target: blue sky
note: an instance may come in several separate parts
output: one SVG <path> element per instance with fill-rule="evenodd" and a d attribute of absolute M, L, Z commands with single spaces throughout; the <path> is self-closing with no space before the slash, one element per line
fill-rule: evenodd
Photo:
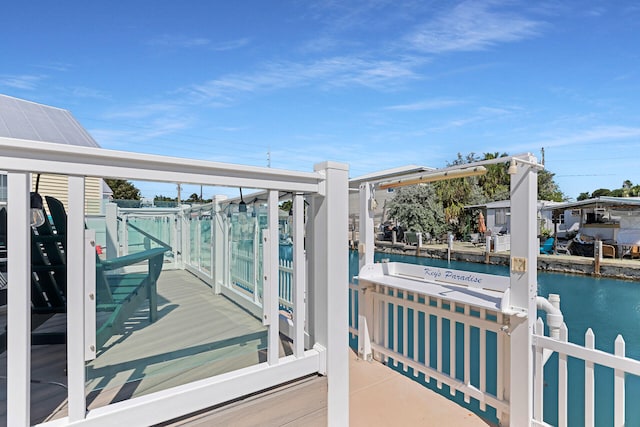
<path fill-rule="evenodd" d="M 539 157 L 544 146 L 546 165 L 568 197 L 602 187 L 618 189 L 626 178 L 640 184 L 640 6 L 637 2 L 575 1 L 392 1 L 376 0 L 189 2 L 153 1 L 123 2 L 62 1 L 5 2 L 0 20 L 0 93 L 69 109 L 104 148 L 266 166 L 269 151 L 272 167 L 307 171 L 323 159 L 348 162 L 353 176 L 407 164 L 442 167 L 459 153 L 530 152 Z M 141 187 L 147 197 L 167 191 L 155 184 Z"/>

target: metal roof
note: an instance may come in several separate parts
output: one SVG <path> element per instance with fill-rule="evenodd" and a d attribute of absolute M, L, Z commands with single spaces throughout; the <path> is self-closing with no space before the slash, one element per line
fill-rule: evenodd
<path fill-rule="evenodd" d="M 620 197 L 602 196 L 600 197 L 574 202 L 561 203 L 553 206 L 545 207 L 545 210 L 560 210 L 582 207 L 586 208 L 593 207 L 603 207 L 626 208 L 624 207 L 633 208 L 640 208 L 640 197 Z"/>
<path fill-rule="evenodd" d="M 91 147 L 100 147 L 97 143 L 72 115 L 69 111 L 0 94 L 0 136 L 13 138 Z"/>

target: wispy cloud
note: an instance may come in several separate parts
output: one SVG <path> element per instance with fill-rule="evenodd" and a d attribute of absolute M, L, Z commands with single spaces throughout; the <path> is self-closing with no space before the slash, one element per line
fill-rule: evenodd
<path fill-rule="evenodd" d="M 448 108 L 460 105 L 466 102 L 462 100 L 450 99 L 434 99 L 432 100 L 427 100 L 413 103 L 396 105 L 390 106 L 386 108 L 387 110 L 398 111 L 411 111 L 432 110 Z"/>
<path fill-rule="evenodd" d="M 552 147 L 593 144 L 596 143 L 609 143 L 615 141 L 640 138 L 640 127 L 614 126 L 600 126 L 588 129 L 579 132 L 572 133 L 568 135 L 554 137 L 536 142 L 537 146 Z"/>
<path fill-rule="evenodd" d="M 514 42 L 538 35 L 543 23 L 526 17 L 518 13 L 498 10 L 498 2 L 468 0 L 443 13 L 433 21 L 428 22 L 406 37 L 411 47 L 416 50 L 433 54 L 456 51 L 472 51 L 483 50 L 500 43 Z"/>
<path fill-rule="evenodd" d="M 189 37 L 182 35 L 164 34 L 149 40 L 146 44 L 153 46 L 169 48 L 192 48 L 206 46 L 210 45 L 211 41 L 209 39 L 200 37 Z"/>
<path fill-rule="evenodd" d="M 111 120 L 112 119 L 143 119 L 159 115 L 164 115 L 175 112 L 179 109 L 175 104 L 169 103 L 143 103 L 124 107 L 119 107 L 115 110 L 104 114 L 104 118 Z"/>
<path fill-rule="evenodd" d="M 71 93 L 73 97 L 78 98 L 87 98 L 92 99 L 107 100 L 111 99 L 111 96 L 105 92 L 100 90 L 86 87 L 80 87 L 75 87 L 71 89 Z"/>
<path fill-rule="evenodd" d="M 251 42 L 249 38 L 241 38 L 239 39 L 232 40 L 221 42 L 211 44 L 210 49 L 216 51 L 226 51 L 238 49 L 247 45 Z"/>
<path fill-rule="evenodd" d="M 405 83 L 409 80 L 414 80 L 420 77 L 415 70 L 420 60 L 411 58 L 400 60 L 371 59 L 357 56 L 344 56 L 327 58 L 308 63 L 284 62 L 272 62 L 256 72 L 243 74 L 225 76 L 188 88 L 187 92 L 204 100 L 230 101 L 240 94 L 274 90 L 304 86 L 313 84 L 325 89 L 355 85 L 381 89 Z"/>
<path fill-rule="evenodd" d="M 182 35 L 164 34 L 147 41 L 146 44 L 151 46 L 170 49 L 187 49 L 202 48 L 217 51 L 228 51 L 237 49 L 247 45 L 251 40 L 248 38 L 242 38 L 217 42 L 205 37 L 190 37 Z"/>
<path fill-rule="evenodd" d="M 0 75 L 0 86 L 10 87 L 10 88 L 26 90 L 35 90 L 40 82 L 47 78 L 43 75 L 36 75 L 24 74 L 22 75 Z"/>

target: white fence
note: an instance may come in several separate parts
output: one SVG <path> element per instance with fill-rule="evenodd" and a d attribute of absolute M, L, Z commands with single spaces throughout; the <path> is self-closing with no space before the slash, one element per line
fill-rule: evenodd
<path fill-rule="evenodd" d="M 478 401 L 479 411 L 486 411 L 488 406 L 494 407 L 498 420 L 508 411 L 508 402 L 504 393 L 507 386 L 504 375 L 506 340 L 506 316 L 500 312 L 454 302 L 450 300 L 397 289 L 389 286 L 377 285 L 366 287 L 367 301 L 372 307 L 367 315 L 368 332 L 375 359 L 398 366 L 402 364 L 402 369 L 416 377 L 422 374 L 429 383 L 439 389 L 448 388 L 452 397 L 458 394 L 468 405 L 473 398 Z M 356 285 L 350 285 L 351 302 L 350 334 L 358 334 L 357 311 L 363 309 L 357 305 L 364 303 Z"/>
<path fill-rule="evenodd" d="M 558 354 L 558 400 L 557 404 L 558 412 L 558 427 L 568 426 L 568 402 L 570 394 L 579 393 L 580 389 L 569 387 L 569 380 L 568 357 L 575 358 L 584 361 L 584 426 L 589 427 L 599 425 L 596 421 L 595 414 L 596 402 L 595 391 L 599 384 L 595 382 L 594 366 L 598 365 L 614 369 L 614 394 L 613 399 L 614 419 L 605 421 L 608 425 L 612 420 L 614 426 L 637 425 L 640 420 L 625 420 L 625 410 L 626 402 L 625 393 L 626 375 L 640 376 L 640 361 L 625 357 L 625 342 L 621 334 L 616 337 L 614 347 L 614 355 L 595 349 L 595 335 L 590 328 L 585 334 L 585 345 L 583 346 L 568 342 L 568 331 L 565 323 L 561 326 L 559 340 L 544 336 L 544 325 L 541 319 L 537 319 L 533 342 L 536 350 L 534 385 L 534 422 L 543 425 L 543 408 L 545 386 L 544 381 L 544 373 L 546 362 L 554 351 Z M 636 399 L 630 404 L 638 404 Z M 570 425 L 576 425 L 574 420 Z"/>

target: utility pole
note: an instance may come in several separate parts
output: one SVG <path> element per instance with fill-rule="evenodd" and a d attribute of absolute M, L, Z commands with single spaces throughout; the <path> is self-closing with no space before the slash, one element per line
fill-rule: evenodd
<path fill-rule="evenodd" d="M 541 149 L 541 163 L 544 167 L 545 163 L 545 150 L 543 146 Z"/>
<path fill-rule="evenodd" d="M 271 168 L 271 155 L 270 146 L 268 147 L 267 158 L 267 167 L 270 168 Z"/>
<path fill-rule="evenodd" d="M 177 192 L 178 206 L 182 205 L 181 204 L 181 185 L 179 182 L 177 185 Z"/>

